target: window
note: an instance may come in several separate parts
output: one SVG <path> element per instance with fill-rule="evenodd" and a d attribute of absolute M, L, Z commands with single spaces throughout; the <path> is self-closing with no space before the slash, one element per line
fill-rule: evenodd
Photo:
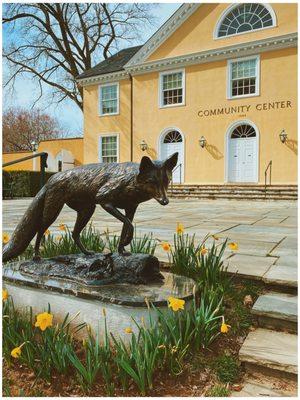
<path fill-rule="evenodd" d="M 100 162 L 107 163 L 114 162 L 118 162 L 118 136 L 116 135 L 111 135 L 109 136 L 101 136 L 100 139 Z"/>
<path fill-rule="evenodd" d="M 165 72 L 160 74 L 160 107 L 164 107 L 180 105 L 184 105 L 184 71 L 179 71 Z"/>
<path fill-rule="evenodd" d="M 259 57 L 258 57 L 236 60 L 237 61 L 231 60 L 228 63 L 228 80 L 229 84 L 228 93 L 228 98 L 245 97 L 254 96 L 259 94 Z"/>
<path fill-rule="evenodd" d="M 114 84 L 111 84 L 100 86 L 100 114 L 101 116 L 106 115 L 114 115 L 119 113 L 119 87 L 118 83 Z"/>
<path fill-rule="evenodd" d="M 275 26 L 275 22 L 276 18 L 274 13 L 272 9 L 264 4 L 252 3 L 243 4 L 235 5 L 231 6 L 225 15 L 221 19 L 217 26 L 217 30 L 215 37 L 219 38 L 229 36 L 240 34 L 247 32 L 266 28 Z"/>
<path fill-rule="evenodd" d="M 168 132 L 164 139 L 163 143 L 177 143 L 182 142 L 182 137 L 180 133 L 177 131 L 173 130 L 169 132 Z"/>
<path fill-rule="evenodd" d="M 242 138 L 256 137 L 256 132 L 254 128 L 251 125 L 247 124 L 242 124 L 244 125 L 240 125 L 234 129 L 231 135 L 231 139 Z"/>

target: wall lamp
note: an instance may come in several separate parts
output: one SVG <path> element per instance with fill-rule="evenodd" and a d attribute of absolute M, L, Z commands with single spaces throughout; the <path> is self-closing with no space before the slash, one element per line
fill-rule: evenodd
<path fill-rule="evenodd" d="M 140 144 L 140 148 L 143 152 L 144 151 L 148 149 L 148 144 L 144 141 L 146 140 L 142 140 Z"/>
<path fill-rule="evenodd" d="M 200 140 L 199 138 L 199 145 L 202 147 L 200 148 L 204 148 L 206 146 L 207 142 L 207 141 L 204 136 L 201 136 Z"/>
<path fill-rule="evenodd" d="M 284 129 L 280 132 L 279 137 L 281 142 L 284 143 L 288 140 L 287 139 L 288 136 Z"/>
<path fill-rule="evenodd" d="M 33 151 L 34 152 L 36 152 L 38 148 L 38 143 L 36 141 L 32 141 L 31 144 Z"/>

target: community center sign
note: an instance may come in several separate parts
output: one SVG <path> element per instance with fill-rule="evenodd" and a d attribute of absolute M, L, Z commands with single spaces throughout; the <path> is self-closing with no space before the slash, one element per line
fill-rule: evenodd
<path fill-rule="evenodd" d="M 283 109 L 292 108 L 292 102 L 287 100 L 285 101 L 276 101 L 264 103 L 259 103 L 252 105 L 243 105 L 223 107 L 210 109 L 202 109 L 198 111 L 198 116 L 201 117 L 217 116 L 221 115 L 238 114 L 244 114 L 250 111 L 265 111 Z"/>

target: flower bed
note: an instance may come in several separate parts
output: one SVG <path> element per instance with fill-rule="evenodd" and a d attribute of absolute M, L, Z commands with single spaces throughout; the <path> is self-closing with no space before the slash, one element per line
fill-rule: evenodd
<path fill-rule="evenodd" d="M 233 384 L 239 380 L 240 370 L 237 360 L 237 352 L 251 324 L 249 309 L 244 304 L 244 296 L 257 297 L 257 288 L 247 283 L 237 286 L 228 278 L 222 257 L 228 242 L 218 243 L 218 238 L 214 236 L 211 246 L 207 246 L 208 236 L 200 243 L 196 244 L 195 236 L 184 235 L 184 227 L 179 225 L 172 244 L 158 241 L 147 235 L 142 238 L 134 238 L 130 251 L 153 253 L 157 244 L 168 251 L 172 272 L 192 277 L 199 288 L 200 298 L 195 298 L 191 308 L 186 310 L 184 300 L 168 298 L 169 312 L 163 314 L 151 304 L 147 304 L 157 315 L 158 323 L 151 322 L 147 328 L 142 321 L 134 321 L 138 329 L 137 335 L 128 327 L 124 332 L 131 337 L 128 347 L 107 330 L 103 338 L 94 337 L 87 326 L 83 324 L 71 329 L 69 316 L 59 325 L 50 309 L 34 317 L 31 310 L 26 313 L 15 310 L 12 297 L 3 289 L 3 353 L 5 361 L 4 376 L 4 395 L 34 395 L 38 392 L 46 396 L 63 395 L 67 396 L 88 394 L 92 396 L 116 395 L 121 396 L 143 395 L 156 396 L 199 396 L 203 395 L 218 396 L 227 396 Z M 42 256 L 47 257 L 59 254 L 69 254 L 77 251 L 67 227 L 61 226 L 62 236 L 58 239 L 47 233 L 42 250 Z M 108 248 L 113 252 L 118 243 L 118 237 L 106 235 L 103 240 L 91 226 L 84 231 L 82 241 L 91 249 Z M 75 330 L 86 329 L 89 337 L 81 343 L 74 338 Z M 31 247 L 24 256 L 28 257 L 32 255 Z M 103 313 L 106 318 L 106 309 L 95 311 Z"/>

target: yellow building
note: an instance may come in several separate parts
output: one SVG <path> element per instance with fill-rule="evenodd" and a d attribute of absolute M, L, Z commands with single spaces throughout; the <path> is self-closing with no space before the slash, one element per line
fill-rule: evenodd
<path fill-rule="evenodd" d="M 179 166 L 173 173 L 173 182 L 205 184 L 242 183 L 263 183 L 267 166 L 272 160 L 272 183 L 288 184 L 297 182 L 297 4 L 280 3 L 190 4 L 185 3 L 172 16 L 144 45 L 123 50 L 79 76 L 78 80 L 84 88 L 84 125 L 83 162 L 138 161 L 146 154 L 153 158 L 164 158 L 175 151 L 179 152 Z"/>

